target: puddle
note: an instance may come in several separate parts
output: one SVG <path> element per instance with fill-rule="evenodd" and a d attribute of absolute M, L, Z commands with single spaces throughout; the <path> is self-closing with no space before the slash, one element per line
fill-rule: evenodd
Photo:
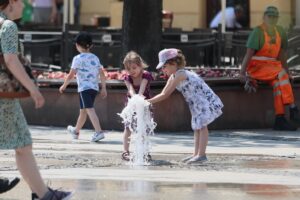
<path fill-rule="evenodd" d="M 73 190 L 75 193 L 72 199 L 77 200 L 95 200 L 99 199 L 116 200 L 122 199 L 139 200 L 162 200 L 166 199 L 179 200 L 187 199 L 192 200 L 197 200 L 201 199 L 208 200 L 222 199 L 239 200 L 266 200 L 270 199 L 275 200 L 279 199 L 292 200 L 300 199 L 300 186 L 267 185 L 253 184 L 229 184 L 205 183 L 187 184 L 167 182 L 162 183 L 145 181 L 122 181 L 90 180 L 59 180 L 57 179 L 47 183 L 57 188 L 60 187 Z M 6 200 L 11 199 L 30 200 L 30 192 L 23 180 L 15 189 L 0 196 L 0 199 Z"/>

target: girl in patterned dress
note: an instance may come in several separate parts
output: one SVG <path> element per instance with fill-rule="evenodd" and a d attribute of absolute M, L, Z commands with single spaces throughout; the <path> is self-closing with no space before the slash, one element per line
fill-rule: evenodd
<path fill-rule="evenodd" d="M 17 167 L 23 178 L 27 183 L 33 192 L 38 195 L 39 199 L 43 200 L 58 199 L 56 200 L 68 199 L 71 197 L 71 193 L 57 190 L 53 191 L 45 185 L 39 172 L 32 150 L 32 138 L 24 115 L 18 99 L 0 98 L 0 149 L 14 149 Z M 4 61 L 7 67 L 11 72 L 30 93 L 30 95 L 35 104 L 35 108 L 39 108 L 43 106 L 45 101 L 38 89 L 34 84 L 25 71 L 18 57 L 19 51 L 18 29 L 13 20 L 16 20 L 21 18 L 24 5 L 22 0 L 0 0 L 0 21 L 1 25 L 0 32 L 0 53 L 4 56 Z"/>
<path fill-rule="evenodd" d="M 219 98 L 199 76 L 196 73 L 183 69 L 186 64 L 185 57 L 179 49 L 165 49 L 159 52 L 159 64 L 157 65 L 157 69 L 162 69 L 163 71 L 169 78 L 166 85 L 160 94 L 148 100 L 151 103 L 156 103 L 165 99 L 176 89 L 181 92 L 188 104 L 192 117 L 191 125 L 194 132 L 195 149 L 193 155 L 187 157 L 181 161 L 186 162 L 189 164 L 197 162 L 202 162 L 207 160 L 206 153 L 206 148 L 208 141 L 208 132 L 207 125 L 214 121 L 218 117 L 222 114 L 222 110 L 223 104 Z"/>
<path fill-rule="evenodd" d="M 131 97 L 137 94 L 142 95 L 146 98 L 144 99 L 148 99 L 151 97 L 150 90 L 150 83 L 153 79 L 152 74 L 145 70 L 144 69 L 148 67 L 143 60 L 140 55 L 133 51 L 129 51 L 131 52 L 128 52 L 124 59 L 123 63 L 128 74 L 124 77 L 124 81 L 126 86 L 128 90 L 126 101 Z M 122 154 L 122 159 L 126 161 L 130 160 L 129 146 L 130 142 L 130 137 L 131 133 L 128 127 L 127 128 L 125 124 L 125 127 L 123 139 L 123 148 L 124 150 Z M 146 159 L 151 160 L 151 156 L 149 154 Z"/>

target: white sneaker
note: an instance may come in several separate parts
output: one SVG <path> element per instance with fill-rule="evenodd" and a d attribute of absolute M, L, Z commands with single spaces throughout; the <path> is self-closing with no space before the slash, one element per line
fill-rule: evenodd
<path fill-rule="evenodd" d="M 189 156 L 188 156 L 182 159 L 182 160 L 180 161 L 184 163 L 188 161 L 194 157 L 195 156 L 191 155 Z"/>
<path fill-rule="evenodd" d="M 195 156 L 189 160 L 188 159 L 187 164 L 200 163 L 204 162 L 208 160 L 206 156 L 206 155 L 202 156 Z"/>
<path fill-rule="evenodd" d="M 70 200 L 74 193 L 72 192 L 68 192 L 60 190 L 54 190 L 50 188 L 48 188 L 48 192 L 39 200 Z"/>
<path fill-rule="evenodd" d="M 70 125 L 67 127 L 68 132 L 72 135 L 73 139 L 78 139 L 79 135 L 80 134 L 76 132 L 76 128 Z"/>
<path fill-rule="evenodd" d="M 96 142 L 105 138 L 104 132 L 103 131 L 99 133 L 95 132 L 97 133 L 93 133 L 95 134 L 92 136 L 91 142 Z"/>

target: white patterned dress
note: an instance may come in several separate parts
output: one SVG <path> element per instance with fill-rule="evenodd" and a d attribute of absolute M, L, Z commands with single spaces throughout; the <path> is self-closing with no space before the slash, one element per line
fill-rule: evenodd
<path fill-rule="evenodd" d="M 185 99 L 188 104 L 192 117 L 191 125 L 193 130 L 198 130 L 205 127 L 212 122 L 222 114 L 222 110 L 223 104 L 219 97 L 218 97 L 204 81 L 204 80 L 195 73 L 187 70 L 181 69 L 176 72 L 175 75 L 176 76 L 182 73 L 184 73 L 187 78 L 179 84 L 176 88 L 179 92 L 181 92 Z"/>

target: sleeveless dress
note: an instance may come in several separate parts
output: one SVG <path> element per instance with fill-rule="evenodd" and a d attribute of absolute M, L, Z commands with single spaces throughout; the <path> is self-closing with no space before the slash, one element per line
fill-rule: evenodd
<path fill-rule="evenodd" d="M 15 149 L 27 146 L 32 144 L 32 141 L 28 126 L 21 107 L 18 99 L 8 99 L 0 98 L 0 149 Z M 2 25 L 0 32 L 0 51 L 5 54 L 6 53 L 18 54 L 18 30 L 16 24 L 10 20 L 6 20 Z M 0 11 L 0 18 L 7 19 L 7 17 Z"/>
<path fill-rule="evenodd" d="M 198 130 L 205 127 L 212 122 L 222 114 L 223 103 L 220 99 L 211 89 L 204 81 L 200 76 L 195 73 L 187 70 L 181 69 L 176 72 L 175 76 L 184 73 L 187 79 L 178 84 L 176 88 L 184 96 L 185 100 L 188 104 L 192 116 L 191 125 L 193 130 Z"/>

